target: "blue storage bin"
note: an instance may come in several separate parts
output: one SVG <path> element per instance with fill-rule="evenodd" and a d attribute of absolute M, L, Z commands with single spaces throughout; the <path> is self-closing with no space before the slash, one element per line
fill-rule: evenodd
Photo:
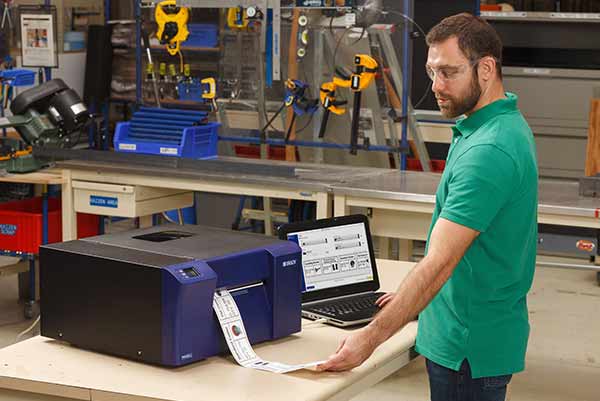
<path fill-rule="evenodd" d="M 187 110 L 149 108 L 143 107 L 135 113 L 130 121 L 117 124 L 113 142 L 115 150 L 121 152 L 151 154 L 192 158 L 199 159 L 209 159 L 217 157 L 218 128 L 220 123 L 211 122 L 205 123 L 207 113 Z"/>
<path fill-rule="evenodd" d="M 16 87 L 34 85 L 35 81 L 35 72 L 27 69 L 19 69 L 16 68 L 0 71 L 0 76 L 3 80 L 7 81 L 8 85 Z"/>
<path fill-rule="evenodd" d="M 218 25 L 216 24 L 196 23 L 188 24 L 189 36 L 185 42 L 183 42 L 183 46 L 196 47 L 216 47 L 218 44 Z"/>

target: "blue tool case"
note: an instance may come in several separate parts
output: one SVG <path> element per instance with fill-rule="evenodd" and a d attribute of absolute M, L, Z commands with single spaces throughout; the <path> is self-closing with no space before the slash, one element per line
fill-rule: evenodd
<path fill-rule="evenodd" d="M 198 111 L 141 107 L 139 111 L 135 113 L 130 121 L 117 124 L 114 139 L 114 147 L 116 151 L 133 153 L 154 154 L 200 159 L 208 159 L 217 157 L 218 128 L 221 123 L 207 122 L 207 113 Z"/>

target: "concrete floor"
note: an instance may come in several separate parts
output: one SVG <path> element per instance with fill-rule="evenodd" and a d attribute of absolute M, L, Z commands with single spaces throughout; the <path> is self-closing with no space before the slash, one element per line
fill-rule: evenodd
<path fill-rule="evenodd" d="M 538 268 L 529 298 L 530 318 L 532 329 L 528 351 L 526 371 L 515 376 L 510 387 L 510 401 L 600 401 L 600 290 L 594 272 L 547 268 Z M 423 358 L 419 357 L 408 366 L 354 399 L 358 401 L 376 400 L 381 401 L 429 401 L 428 383 Z M 0 277 L 0 348 L 14 343 L 16 335 L 32 323 L 23 319 L 23 306 L 17 302 L 17 276 Z M 38 334 L 38 327 L 31 334 Z"/>

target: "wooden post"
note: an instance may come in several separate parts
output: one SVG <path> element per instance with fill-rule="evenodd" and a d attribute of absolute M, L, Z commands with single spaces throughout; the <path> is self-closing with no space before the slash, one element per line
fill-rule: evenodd
<path fill-rule="evenodd" d="M 594 176 L 600 172 L 600 93 L 600 89 L 595 90 L 595 97 L 590 102 L 587 150 L 585 166 L 585 176 Z"/>

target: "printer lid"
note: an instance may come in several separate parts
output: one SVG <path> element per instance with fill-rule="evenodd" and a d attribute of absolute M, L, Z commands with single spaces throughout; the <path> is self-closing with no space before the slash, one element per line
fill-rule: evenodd
<path fill-rule="evenodd" d="M 195 225 L 184 225 L 167 224 L 149 228 L 85 238 L 80 241 L 107 245 L 179 257 L 204 260 L 245 251 L 271 246 L 276 243 L 286 242 L 259 234 L 246 233 L 211 227 Z"/>

